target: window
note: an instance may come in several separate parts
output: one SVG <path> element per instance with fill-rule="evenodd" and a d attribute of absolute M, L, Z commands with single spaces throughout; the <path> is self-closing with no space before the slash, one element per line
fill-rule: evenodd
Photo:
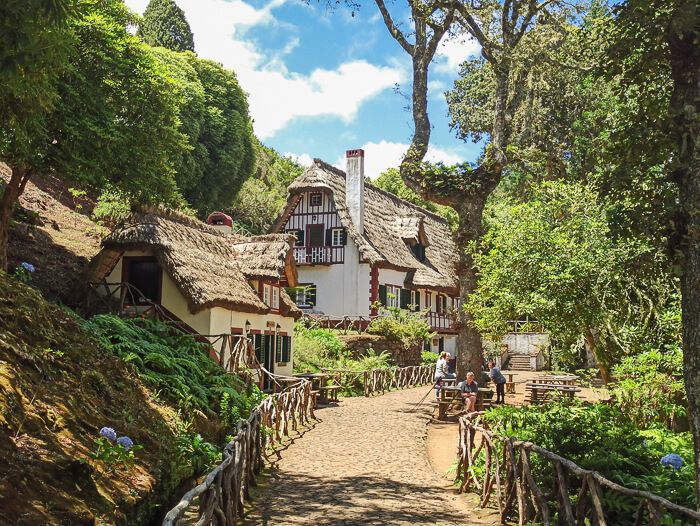
<path fill-rule="evenodd" d="M 331 231 L 331 246 L 337 247 L 338 246 L 345 246 L 345 228 L 332 228 Z"/>
<path fill-rule="evenodd" d="M 316 285 L 312 284 L 303 284 L 296 287 L 287 289 L 288 294 L 293 298 L 297 306 L 303 308 L 309 308 L 315 306 L 316 302 Z"/>
<path fill-rule="evenodd" d="M 268 284 L 264 284 L 263 287 L 263 301 L 266 305 L 270 306 L 271 296 L 271 286 Z"/>
<path fill-rule="evenodd" d="M 400 304 L 401 294 L 402 288 L 397 286 L 391 285 L 387 285 L 387 298 L 386 307 L 393 307 L 400 308 Z"/>
<path fill-rule="evenodd" d="M 412 290 L 411 292 L 410 290 L 410 303 L 409 307 L 411 307 L 411 309 L 415 311 L 419 311 L 421 309 L 420 300 L 420 291 L 416 290 Z"/>
<path fill-rule="evenodd" d="M 428 310 L 430 311 L 432 308 L 432 294 L 428 291 L 426 291 L 425 295 L 426 301 L 425 305 Z"/>
<path fill-rule="evenodd" d="M 274 309 L 279 309 L 280 297 L 280 292 L 279 287 L 273 286 L 272 287 L 272 297 L 271 308 Z"/>
<path fill-rule="evenodd" d="M 133 291 L 135 302 L 140 305 L 148 304 L 150 302 L 160 303 L 162 273 L 160 266 L 155 258 L 151 257 L 127 257 L 123 257 L 123 266 L 122 281 L 137 289 Z M 130 294 L 126 299 L 131 300 Z"/>
<path fill-rule="evenodd" d="M 303 246 L 304 244 L 304 231 L 299 229 L 288 229 L 285 233 L 293 235 L 296 239 L 295 246 Z"/>
<path fill-rule="evenodd" d="M 444 314 L 446 310 L 446 297 L 440 294 L 438 294 L 436 300 L 436 311 L 437 313 Z"/>
<path fill-rule="evenodd" d="M 414 244 L 410 247 L 412 251 L 417 260 L 422 262 L 426 259 L 425 255 L 425 251 L 426 247 L 419 243 Z"/>
<path fill-rule="evenodd" d="M 320 192 L 310 193 L 309 202 L 310 206 L 314 207 L 317 206 L 322 206 L 323 200 L 323 194 Z"/>
<path fill-rule="evenodd" d="M 276 361 L 279 363 L 289 363 L 291 360 L 291 347 L 292 337 L 284 334 L 277 335 L 276 350 Z"/>

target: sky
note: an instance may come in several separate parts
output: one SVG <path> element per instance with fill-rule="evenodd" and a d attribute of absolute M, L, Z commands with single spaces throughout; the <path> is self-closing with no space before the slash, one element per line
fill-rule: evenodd
<path fill-rule="evenodd" d="M 195 50 L 200 57 L 213 59 L 235 72 L 243 89 L 247 92 L 256 135 L 264 143 L 308 166 L 313 158 L 319 158 L 343 168 L 345 150 L 357 148 L 365 149 L 365 173 L 373 179 L 388 167 L 397 167 L 411 139 L 412 119 L 409 107 L 411 64 L 408 56 L 389 34 L 374 3 L 369 1 L 356 12 L 341 6 L 329 11 L 323 1 L 279 0 L 175 0 L 185 13 L 194 35 Z M 474 40 L 443 40 L 430 71 L 429 110 L 433 128 L 427 160 L 451 163 L 476 160 L 481 146 L 458 140 L 450 130 L 444 93 L 458 76 L 459 63 L 480 51 Z M 149 0 L 124 0 L 131 9 L 142 14 Z M 396 11 L 399 4 L 387 3 L 398 21 L 407 20 L 407 14 Z"/>

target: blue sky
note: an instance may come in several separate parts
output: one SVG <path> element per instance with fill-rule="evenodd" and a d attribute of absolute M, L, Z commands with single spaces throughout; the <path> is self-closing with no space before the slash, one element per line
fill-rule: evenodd
<path fill-rule="evenodd" d="M 386 168 L 398 165 L 411 137 L 412 119 L 407 108 L 411 74 L 409 57 L 389 35 L 372 1 L 355 13 L 343 7 L 328 11 L 325 2 L 304 3 L 299 0 L 176 0 L 184 11 L 194 33 L 196 51 L 200 56 L 216 60 L 235 71 L 243 88 L 248 94 L 256 134 L 266 144 L 307 164 L 315 156 L 342 167 L 345 149 L 362 147 L 366 150 L 366 174 L 374 178 Z M 429 159 L 450 163 L 477 159 L 480 147 L 457 139 L 449 129 L 446 104 L 443 93 L 457 77 L 459 62 L 479 51 L 474 41 L 448 40 L 441 44 L 439 55 L 431 68 L 430 113 L 433 129 Z M 124 0 L 136 12 L 142 14 L 149 0 Z M 408 15 L 398 10 L 401 3 L 389 4 L 399 22 Z"/>

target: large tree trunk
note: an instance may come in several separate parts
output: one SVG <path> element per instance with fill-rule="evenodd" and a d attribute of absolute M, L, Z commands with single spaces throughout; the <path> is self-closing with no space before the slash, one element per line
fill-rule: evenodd
<path fill-rule="evenodd" d="M 591 352 L 594 356 L 601 375 L 602 380 L 607 384 L 611 381 L 611 374 L 607 358 L 600 348 L 599 341 L 594 332 L 589 326 L 585 331 L 584 338 Z"/>
<path fill-rule="evenodd" d="M 477 271 L 471 252 L 465 248 L 473 241 L 478 241 L 482 234 L 482 221 L 484 206 L 484 200 L 470 199 L 464 201 L 462 206 L 458 208 L 459 222 L 456 234 L 456 241 L 459 251 L 459 260 L 457 270 L 460 289 L 461 304 L 463 307 L 476 289 L 478 280 Z M 467 372 L 472 371 L 479 382 L 483 361 L 483 350 L 481 336 L 473 324 L 472 316 L 462 307 L 459 313 L 459 330 L 457 344 L 457 378 L 465 378 Z"/>
<path fill-rule="evenodd" d="M 11 177 L 10 181 L 5 188 L 0 199 L 0 270 L 7 271 L 8 259 L 7 254 L 9 234 L 9 223 L 14 206 L 23 191 L 30 176 L 29 169 L 18 167 L 12 167 Z"/>
<path fill-rule="evenodd" d="M 689 408 L 689 418 L 694 438 L 695 460 L 695 493 L 700 510 L 700 143 L 700 62 L 700 46 L 696 45 L 700 37 L 700 9 L 694 0 L 681 0 L 676 3 L 668 33 L 668 39 L 674 88 L 671 104 L 671 112 L 674 122 L 674 132 L 678 147 L 676 163 L 673 176 L 678 185 L 681 210 L 682 224 L 678 225 L 683 235 L 680 247 L 676 247 L 682 271 L 681 282 L 684 368 L 684 376 Z"/>

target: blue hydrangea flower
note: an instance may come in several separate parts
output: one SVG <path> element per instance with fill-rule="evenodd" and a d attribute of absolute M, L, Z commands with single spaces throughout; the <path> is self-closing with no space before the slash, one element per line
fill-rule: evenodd
<path fill-rule="evenodd" d="M 121 436 L 123 437 L 119 437 L 116 441 L 117 444 L 122 446 L 126 451 L 128 451 L 132 448 L 134 444 L 132 440 L 127 436 Z"/>
<path fill-rule="evenodd" d="M 35 271 L 35 266 L 30 263 L 26 262 L 23 262 L 19 265 L 27 271 L 31 273 L 34 273 Z"/>
<path fill-rule="evenodd" d="M 680 470 L 683 464 L 683 460 L 681 456 L 677 454 L 668 454 L 661 458 L 660 463 L 665 467 L 671 467 L 675 471 Z"/>
<path fill-rule="evenodd" d="M 112 428 L 108 427 L 104 427 L 100 430 L 99 434 L 103 437 L 104 437 L 113 442 L 113 441 L 117 440 L 117 436 L 116 431 Z"/>

